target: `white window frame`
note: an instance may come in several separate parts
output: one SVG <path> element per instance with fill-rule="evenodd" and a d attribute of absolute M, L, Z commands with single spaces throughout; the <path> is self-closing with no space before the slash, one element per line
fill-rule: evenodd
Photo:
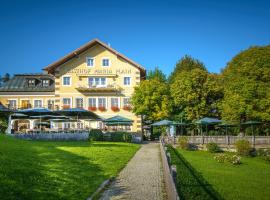
<path fill-rule="evenodd" d="M 95 67 L 95 58 L 93 57 L 86 57 L 86 66 L 89 67 Z M 91 66 L 92 65 L 88 65 L 88 61 L 89 59 L 93 59 L 93 65 Z"/>
<path fill-rule="evenodd" d="M 123 106 L 126 106 L 124 105 L 129 106 L 130 106 L 130 99 L 132 98 L 128 97 L 123 97 Z M 129 103 L 127 104 L 125 104 L 125 99 L 129 99 Z"/>
<path fill-rule="evenodd" d="M 91 77 L 93 76 L 89 77 L 88 76 L 88 83 L 89 87 L 107 87 L 107 78 L 105 77 L 93 77 L 95 76 Z M 105 80 L 105 85 L 102 85 L 101 82 L 101 78 L 104 78 Z M 90 81 L 89 80 L 91 78 L 93 79 L 93 85 L 90 85 Z M 101 83 L 97 85 L 96 83 L 96 79 L 100 79 L 99 80 L 98 82 Z"/>
<path fill-rule="evenodd" d="M 41 82 L 42 86 L 42 87 L 49 87 L 50 85 L 50 80 L 48 79 L 43 79 L 41 80 L 42 84 Z M 44 86 L 43 82 L 45 81 L 48 81 L 48 85 L 46 86 Z"/>
<path fill-rule="evenodd" d="M 106 57 L 103 57 L 101 60 L 101 66 L 104 67 L 110 67 L 111 66 L 111 62 L 110 58 Z M 107 59 L 108 61 L 108 66 L 104 66 L 103 64 L 103 60 L 104 60 Z"/>
<path fill-rule="evenodd" d="M 64 99 L 70 99 L 70 108 L 74 107 L 72 105 L 72 98 L 70 97 L 64 97 L 63 96 L 62 100 L 61 104 L 62 102 L 62 107 L 67 104 L 64 104 Z"/>
<path fill-rule="evenodd" d="M 36 108 L 42 108 L 43 106 L 43 99 L 33 99 L 32 105 L 34 105 L 31 107 Z M 41 106 L 40 107 L 36 107 L 35 105 L 35 101 L 41 101 Z"/>
<path fill-rule="evenodd" d="M 90 99 L 95 99 L 95 107 L 98 108 L 98 101 L 97 97 L 88 97 L 88 107 L 90 107 Z"/>
<path fill-rule="evenodd" d="M 17 109 L 18 107 L 18 99 L 7 99 L 8 103 L 9 104 L 9 101 L 15 101 L 16 103 L 15 107 L 13 108 Z M 10 106 L 11 105 L 9 105 L 9 106 Z"/>
<path fill-rule="evenodd" d="M 66 76 L 62 76 L 62 86 L 66 87 L 70 87 L 72 84 L 72 79 L 71 75 L 64 75 Z M 64 82 L 64 78 L 65 78 L 68 77 L 70 78 L 70 84 L 69 85 L 65 85 Z"/>
<path fill-rule="evenodd" d="M 97 108 L 99 108 L 99 98 L 104 98 L 105 100 L 105 107 L 107 110 L 108 106 L 108 99 L 105 97 L 97 97 Z"/>
<path fill-rule="evenodd" d="M 82 99 L 82 107 L 80 108 L 83 108 L 84 108 L 84 98 L 82 97 L 76 97 L 75 99 L 75 103 L 74 107 L 77 108 L 79 108 L 81 107 L 77 107 L 77 99 Z"/>
<path fill-rule="evenodd" d="M 117 106 L 120 110 L 120 98 L 119 97 L 110 97 L 110 104 L 112 108 L 113 104 L 112 106 L 112 99 L 114 99 L 112 98 L 117 99 L 117 103 L 118 105 Z"/>
<path fill-rule="evenodd" d="M 126 86 L 131 86 L 132 78 L 133 77 L 128 76 L 124 76 L 123 79 L 123 85 Z M 125 83 L 125 78 L 129 78 L 130 80 L 128 85 L 126 84 Z"/>

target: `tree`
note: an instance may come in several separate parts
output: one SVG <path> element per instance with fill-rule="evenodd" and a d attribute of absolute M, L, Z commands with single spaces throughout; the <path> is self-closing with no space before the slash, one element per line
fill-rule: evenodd
<path fill-rule="evenodd" d="M 175 76 L 170 88 L 171 94 L 173 101 L 174 105 L 174 109 L 178 108 L 179 113 L 185 113 L 185 118 L 188 120 L 193 121 L 205 116 L 209 116 L 218 117 L 220 113 L 218 109 L 221 100 L 223 96 L 222 88 L 218 86 L 220 78 L 215 74 L 208 74 L 204 69 L 196 68 L 190 71 L 183 71 Z"/>
<path fill-rule="evenodd" d="M 265 46 L 263 47 L 252 47 L 240 53 L 233 58 L 227 65 L 223 72 L 224 80 L 224 99 L 222 105 L 222 116 L 225 120 L 233 122 L 243 122 L 249 120 L 253 120 L 270 121 L 270 46 Z"/>
<path fill-rule="evenodd" d="M 150 120 L 154 121 L 159 120 L 170 117 L 171 108 L 170 93 L 169 95 L 168 85 L 164 80 L 165 75 L 159 70 L 155 70 L 154 72 L 150 73 L 151 77 L 149 80 L 145 80 L 141 82 L 139 86 L 135 87 L 135 90 L 131 100 L 131 102 L 133 106 L 133 112 L 138 115 L 145 115 L 145 120 Z"/>
<path fill-rule="evenodd" d="M 169 78 L 169 81 L 172 82 L 174 81 L 175 76 L 177 76 L 177 74 L 184 72 L 189 72 L 193 70 L 194 69 L 200 69 L 204 71 L 207 71 L 206 68 L 202 62 L 197 59 L 191 57 L 191 56 L 186 55 L 178 61 L 175 67 L 173 72 L 171 74 Z"/>
<path fill-rule="evenodd" d="M 7 73 L 2 77 L 2 82 L 4 83 L 10 80 L 10 75 L 11 74 Z"/>
<path fill-rule="evenodd" d="M 166 79 L 166 75 L 157 67 L 156 66 L 154 70 L 150 70 L 147 75 L 147 80 L 150 80 L 156 78 L 160 80 L 161 81 L 165 82 L 167 81 Z"/>

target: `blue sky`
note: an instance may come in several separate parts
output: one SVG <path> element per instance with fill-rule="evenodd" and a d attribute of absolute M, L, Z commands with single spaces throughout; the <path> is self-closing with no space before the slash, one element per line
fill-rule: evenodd
<path fill-rule="evenodd" d="M 11 73 L 40 72 L 42 68 L 94 38 L 98 38 L 143 66 L 148 70 L 158 66 L 167 74 L 173 70 L 176 62 L 182 57 L 187 54 L 202 61 L 210 72 L 219 72 L 233 56 L 242 50 L 254 45 L 265 45 L 270 44 L 270 2 L 258 0 L 197 1 L 193 0 L 189 1 L 174 0 L 160 1 L 123 0 L 115 1 L 89 1 L 34 0 L 10 0 L 1 2 L 0 11 L 0 74 Z"/>

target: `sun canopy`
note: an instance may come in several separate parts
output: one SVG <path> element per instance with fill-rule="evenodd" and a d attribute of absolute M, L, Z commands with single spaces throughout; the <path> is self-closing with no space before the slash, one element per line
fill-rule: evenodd
<path fill-rule="evenodd" d="M 105 125 L 109 126 L 120 125 L 132 125 L 133 122 L 134 121 L 127 118 L 123 117 L 119 115 L 116 115 L 116 116 L 109 118 L 105 120 L 104 119 Z"/>
<path fill-rule="evenodd" d="M 88 119 L 97 120 L 101 120 L 101 118 L 97 115 L 94 113 L 89 111 L 82 108 L 68 108 L 70 109 L 65 109 L 57 111 L 56 111 L 57 113 L 65 116 L 76 117 L 78 118 L 76 119 Z"/>
<path fill-rule="evenodd" d="M 44 115 L 57 115 L 57 114 L 48 109 L 44 108 L 31 108 L 29 109 L 25 109 L 16 111 L 16 113 L 21 113 L 29 116 Z"/>
<path fill-rule="evenodd" d="M 196 124 L 207 125 L 215 124 L 222 123 L 222 122 L 223 121 L 216 118 L 212 118 L 206 117 L 204 118 L 203 118 L 195 122 Z"/>
<path fill-rule="evenodd" d="M 173 124 L 173 121 L 167 120 L 163 120 L 156 122 L 151 125 L 153 126 L 169 126 Z"/>
<path fill-rule="evenodd" d="M 0 113 L 10 113 L 15 112 L 10 109 L 6 107 L 0 102 Z"/>

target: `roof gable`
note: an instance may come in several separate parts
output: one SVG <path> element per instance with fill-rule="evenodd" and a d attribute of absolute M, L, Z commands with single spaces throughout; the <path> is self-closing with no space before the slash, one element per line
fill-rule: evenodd
<path fill-rule="evenodd" d="M 42 69 L 48 71 L 48 73 L 53 73 L 55 69 L 75 57 L 84 52 L 90 48 L 93 47 L 98 44 L 99 45 L 100 45 L 114 54 L 119 57 L 123 59 L 137 68 L 141 71 L 141 73 L 145 74 L 145 70 L 142 66 L 135 62 L 131 60 L 122 54 L 118 52 L 104 43 L 97 39 L 95 39 L 91 41 L 82 46 L 68 54 L 55 62 Z"/>

